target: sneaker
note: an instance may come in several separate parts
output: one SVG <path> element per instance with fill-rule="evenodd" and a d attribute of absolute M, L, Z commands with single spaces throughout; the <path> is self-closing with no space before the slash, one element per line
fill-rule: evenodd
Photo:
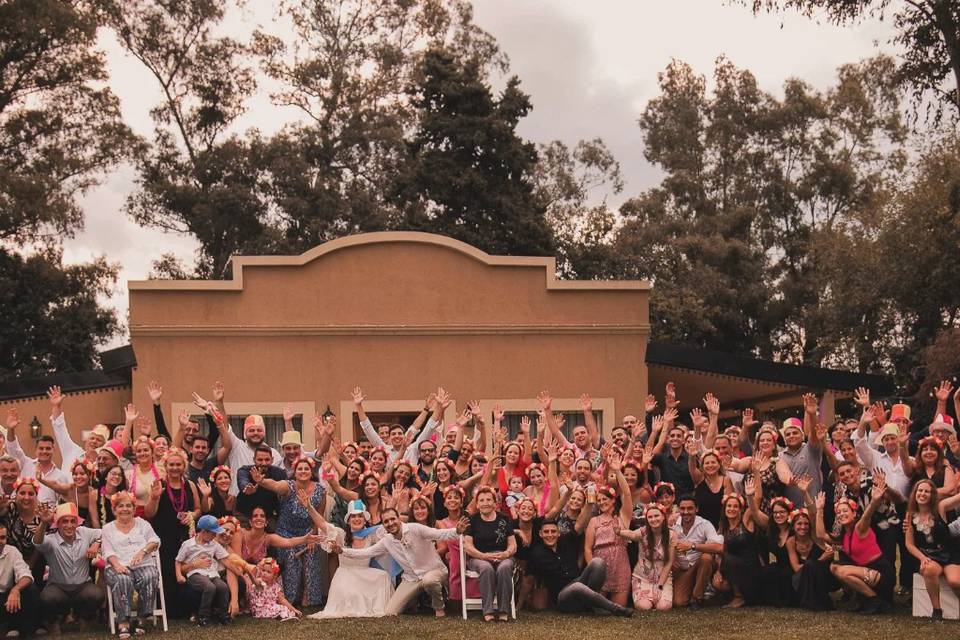
<path fill-rule="evenodd" d="M 942 609 L 932 609 L 931 619 L 935 621 L 943 621 L 943 613 Z"/>
<path fill-rule="evenodd" d="M 907 587 L 902 586 L 897 589 L 897 596 L 908 597 L 912 595 L 911 589 Z"/>
<path fill-rule="evenodd" d="M 717 593 L 716 589 L 709 583 L 704 590 L 704 594 L 702 600 L 709 600 L 715 597 Z"/>
<path fill-rule="evenodd" d="M 198 616 L 196 625 L 199 627 L 205 627 L 210 626 L 211 622 L 208 618 L 200 617 L 199 617 Z"/>

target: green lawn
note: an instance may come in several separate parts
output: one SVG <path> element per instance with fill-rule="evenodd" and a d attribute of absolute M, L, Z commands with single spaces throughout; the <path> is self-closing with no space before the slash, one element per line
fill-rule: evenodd
<path fill-rule="evenodd" d="M 482 623 L 477 612 L 471 612 L 471 619 L 465 622 L 457 615 L 439 621 L 428 615 L 405 615 L 398 618 L 328 620 L 264 621 L 242 618 L 227 628 L 217 626 L 201 629 L 185 622 L 174 622 L 165 640 L 259 640 L 280 635 L 286 640 L 315 640 L 319 638 L 344 638 L 443 640 L 479 640 L 509 637 L 527 640 L 577 640 L 594 637 L 610 640 L 666 639 L 673 640 L 709 638 L 717 640 L 749 638 L 823 640 L 843 634 L 844 639 L 867 638 L 874 640 L 920 638 L 922 633 L 937 634 L 929 637 L 955 637 L 960 630 L 958 621 L 934 622 L 912 618 L 906 606 L 899 606 L 893 615 L 866 617 L 851 613 L 812 613 L 795 610 L 762 608 L 731 610 L 711 608 L 695 612 L 680 610 L 663 613 L 638 613 L 631 619 L 570 616 L 552 614 L 521 612 L 517 621 L 506 623 Z M 82 636 L 63 629 L 69 640 L 85 637 L 103 638 L 103 632 Z M 148 626 L 147 638 L 162 635 Z"/>

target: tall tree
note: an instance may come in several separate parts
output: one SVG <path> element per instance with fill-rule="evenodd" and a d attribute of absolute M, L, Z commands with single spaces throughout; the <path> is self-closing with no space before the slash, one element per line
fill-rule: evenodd
<path fill-rule="evenodd" d="M 59 244 L 83 226 L 83 213 L 76 199 L 100 181 L 106 170 L 129 153 L 134 139 L 121 119 L 118 100 L 103 84 L 107 77 L 103 53 L 95 49 L 98 22 L 97 3 L 80 0 L 6 0 L 0 3 L 0 303 L 7 319 L 0 334 L 0 377 L 86 369 L 96 364 L 97 348 L 118 332 L 115 312 L 102 306 L 97 296 L 109 293 L 115 281 L 116 268 L 100 260 L 84 265 L 63 266 Z"/>
<path fill-rule="evenodd" d="M 107 19 L 122 45 L 148 70 L 162 92 L 163 99 L 151 112 L 156 127 L 152 141 L 137 157 L 138 189 L 128 200 L 127 211 L 141 224 L 195 236 L 200 243 L 196 274 L 201 277 L 224 277 L 232 254 L 255 252 L 268 240 L 265 221 L 268 212 L 261 190 L 261 172 L 259 165 L 262 143 L 256 133 L 244 137 L 229 134 L 228 128 L 244 113 L 247 99 L 255 89 L 254 74 L 247 64 L 248 48 L 231 38 L 216 36 L 216 31 L 231 3 L 226 0 L 109 0 Z"/>
<path fill-rule="evenodd" d="M 930 104 L 935 119 L 940 119 L 945 105 L 951 110 L 953 119 L 960 118 L 960 4 L 954 0 L 732 0 L 738 3 L 750 5 L 754 12 L 794 9 L 811 18 L 822 18 L 839 25 L 853 24 L 868 18 L 888 18 L 892 12 L 895 34 L 892 41 L 902 47 L 900 78 L 912 87 L 915 101 L 920 106 L 931 93 L 937 99 Z"/>
<path fill-rule="evenodd" d="M 427 52 L 419 68 L 416 80 L 409 90 L 417 118 L 417 127 L 408 145 L 408 158 L 396 185 L 396 198 L 403 210 L 403 227 L 450 235 L 494 254 L 547 255 L 553 251 L 553 237 L 545 216 L 545 207 L 535 197 L 533 180 L 537 159 L 536 147 L 516 134 L 516 125 L 531 109 L 528 96 L 521 91 L 517 77 L 509 79 L 501 95 L 496 99 L 482 77 L 480 65 L 475 61 L 459 59 L 449 51 L 437 49 Z"/>

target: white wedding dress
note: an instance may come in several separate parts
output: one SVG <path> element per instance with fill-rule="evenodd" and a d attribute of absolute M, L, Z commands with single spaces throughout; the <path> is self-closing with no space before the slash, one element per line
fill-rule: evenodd
<path fill-rule="evenodd" d="M 316 619 L 352 617 L 379 617 L 385 614 L 386 606 L 394 592 L 393 580 L 386 571 L 371 567 L 369 559 L 357 559 L 339 555 L 339 564 L 331 583 L 325 609 L 308 617 Z M 372 535 L 364 538 L 364 546 L 375 543 L 378 536 Z M 344 532 L 337 528 L 336 536 L 341 546 L 344 540 Z"/>

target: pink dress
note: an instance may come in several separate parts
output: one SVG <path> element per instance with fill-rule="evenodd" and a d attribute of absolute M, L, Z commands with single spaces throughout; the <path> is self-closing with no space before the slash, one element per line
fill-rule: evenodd
<path fill-rule="evenodd" d="M 248 588 L 247 599 L 251 614 L 256 618 L 278 618 L 282 619 L 295 618 L 296 614 L 283 605 L 279 603 L 279 598 L 282 593 L 282 584 L 278 576 L 272 583 L 263 587 L 259 585 L 252 585 L 252 588 Z"/>
<path fill-rule="evenodd" d="M 604 560 L 607 574 L 601 590 L 608 593 L 614 593 L 629 592 L 631 579 L 631 573 L 627 551 L 628 541 L 616 534 L 613 527 L 614 519 L 610 518 L 605 520 L 599 516 L 594 516 L 595 530 L 593 555 Z"/>

